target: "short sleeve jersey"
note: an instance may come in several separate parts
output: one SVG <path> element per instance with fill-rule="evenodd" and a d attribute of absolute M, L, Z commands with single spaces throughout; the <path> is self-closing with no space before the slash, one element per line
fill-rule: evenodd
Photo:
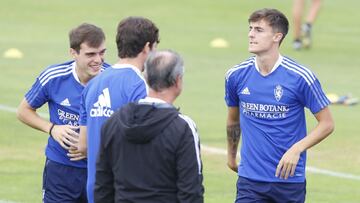
<path fill-rule="evenodd" d="M 93 202 L 93 192 L 88 192 L 93 190 L 95 181 L 96 165 L 96 159 L 100 144 L 100 135 L 102 124 L 117 110 L 125 104 L 147 97 L 147 87 L 144 79 L 140 71 L 135 67 L 129 64 L 115 64 L 90 82 L 84 90 L 81 98 L 80 125 L 87 126 L 87 146 L 88 154 L 87 152 L 88 166 L 88 184 L 87 186 L 89 202 Z"/>
<path fill-rule="evenodd" d="M 56 125 L 66 125 L 79 126 L 79 120 L 80 102 L 81 94 L 84 88 L 84 87 L 80 82 L 75 70 L 75 62 L 73 61 L 63 63 L 50 66 L 43 71 L 37 78 L 30 90 L 26 93 L 25 97 L 30 106 L 34 109 L 38 109 L 47 102 L 50 116 L 50 121 Z M 68 152 L 58 144 L 52 136 L 49 136 L 47 145 L 45 151 L 47 158 L 51 160 L 65 165 L 77 167 L 86 168 L 86 160 L 78 161 L 70 161 L 67 155 Z M 102 69 L 106 69 L 109 65 L 104 62 Z"/>
<path fill-rule="evenodd" d="M 271 73 L 265 76 L 261 75 L 257 66 L 255 57 L 251 57 L 246 61 L 232 68 L 226 73 L 225 90 L 225 100 L 228 107 L 239 107 L 240 125 L 242 132 L 241 158 L 238 170 L 238 175 L 244 177 L 254 180 L 270 182 L 304 182 L 305 178 L 306 152 L 301 154 L 294 176 L 286 180 L 275 177 L 276 167 L 282 156 L 293 144 L 304 138 L 307 135 L 304 109 L 305 107 L 315 114 L 330 104 L 325 95 L 318 80 L 312 72 L 305 67 L 286 57 L 280 56 Z"/>

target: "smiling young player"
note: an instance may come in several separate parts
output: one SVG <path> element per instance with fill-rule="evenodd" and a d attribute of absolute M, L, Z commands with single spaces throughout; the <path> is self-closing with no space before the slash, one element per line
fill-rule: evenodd
<path fill-rule="evenodd" d="M 101 70 L 110 66 L 104 63 L 105 47 L 105 36 L 102 30 L 95 25 L 84 23 L 70 31 L 69 35 L 70 45 L 70 53 L 74 60 L 60 64 L 50 66 L 41 73 L 18 107 L 17 115 L 20 120 L 31 127 L 37 129 L 50 135 L 48 141 L 45 152 L 47 157 L 43 175 L 43 202 L 74 202 L 78 203 L 87 202 L 86 195 L 87 165 L 86 160 L 75 161 L 71 161 L 67 154 L 71 145 L 76 146 L 78 141 L 78 137 L 80 102 L 81 94 L 88 81 L 97 75 Z M 48 103 L 50 117 L 49 121 L 40 117 L 35 111 L 46 103 Z"/>

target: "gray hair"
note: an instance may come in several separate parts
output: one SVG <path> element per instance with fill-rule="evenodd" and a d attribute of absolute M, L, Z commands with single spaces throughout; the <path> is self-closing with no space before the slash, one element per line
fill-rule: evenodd
<path fill-rule="evenodd" d="M 160 51 L 156 51 L 150 54 L 147 59 L 145 63 L 145 77 L 148 85 L 152 89 L 158 92 L 163 89 L 168 88 L 174 85 L 178 76 L 182 76 L 184 72 L 184 65 L 183 60 L 179 54 L 174 51 L 170 50 L 164 50 Z"/>

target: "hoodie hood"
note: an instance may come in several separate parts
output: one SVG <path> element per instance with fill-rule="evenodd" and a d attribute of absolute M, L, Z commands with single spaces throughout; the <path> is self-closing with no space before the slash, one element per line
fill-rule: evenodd
<path fill-rule="evenodd" d="M 120 117 L 120 124 L 122 129 L 124 129 L 124 136 L 129 142 L 140 144 L 144 144 L 149 142 L 163 131 L 174 119 L 178 117 L 179 112 L 172 105 L 164 103 L 162 104 L 148 104 L 130 103 L 124 106 L 121 110 Z"/>

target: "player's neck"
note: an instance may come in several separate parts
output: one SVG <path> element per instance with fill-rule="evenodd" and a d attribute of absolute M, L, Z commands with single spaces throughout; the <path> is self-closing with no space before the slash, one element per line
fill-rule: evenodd
<path fill-rule="evenodd" d="M 75 72 L 81 84 L 85 86 L 92 78 L 91 76 L 86 74 L 83 72 L 78 69 L 80 68 L 75 68 Z"/>
<path fill-rule="evenodd" d="M 280 55 L 279 52 L 270 52 L 270 53 L 258 55 L 256 55 L 256 62 L 260 72 L 263 75 L 268 75 L 272 70 Z"/>
<path fill-rule="evenodd" d="M 116 64 L 129 64 L 134 66 L 140 70 L 141 72 L 143 71 L 143 67 L 144 61 L 140 60 L 137 58 L 120 58 Z"/>

